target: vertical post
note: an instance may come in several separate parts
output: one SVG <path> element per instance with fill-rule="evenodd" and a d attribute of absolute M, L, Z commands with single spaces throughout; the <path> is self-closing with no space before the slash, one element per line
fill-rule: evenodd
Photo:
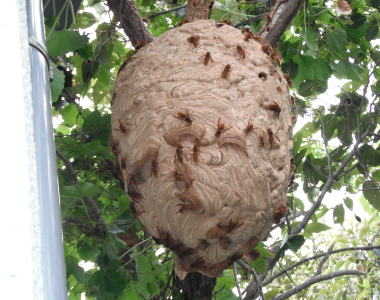
<path fill-rule="evenodd" d="M 43 291 L 46 299 L 62 300 L 67 299 L 67 291 L 63 245 L 63 241 L 58 188 L 58 181 L 56 163 L 55 146 L 53 136 L 52 113 L 52 109 L 50 97 L 50 92 L 48 68 L 48 56 L 45 46 L 45 38 L 42 7 L 42 0 L 27 0 L 26 5 L 29 39 L 29 43 L 34 44 L 29 49 L 32 90 L 34 137 L 36 153 L 36 163 L 38 187 L 40 212 L 39 213 L 41 228 L 41 255 L 42 259 Z"/>

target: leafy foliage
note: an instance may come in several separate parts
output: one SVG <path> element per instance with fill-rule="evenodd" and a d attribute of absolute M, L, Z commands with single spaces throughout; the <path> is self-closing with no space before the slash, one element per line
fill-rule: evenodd
<path fill-rule="evenodd" d="M 326 242 L 337 241 L 335 248 L 367 245 L 379 226 L 380 194 L 379 188 L 380 176 L 379 129 L 377 124 L 379 116 L 380 70 L 379 31 L 379 0 L 353 0 L 349 2 L 353 10 L 352 15 L 336 17 L 335 7 L 329 8 L 324 1 L 311 0 L 303 4 L 291 27 L 284 33 L 278 47 L 283 56 L 282 70 L 290 75 L 294 86 L 292 93 L 297 100 L 293 113 L 303 125 L 294 135 L 295 185 L 289 189 L 289 218 L 270 234 L 267 241 L 256 246 L 261 257 L 249 263 L 258 273 L 273 275 L 282 269 L 276 266 L 269 269 L 265 258 L 275 258 L 267 247 L 278 246 L 281 267 L 289 266 L 302 258 L 320 253 L 329 247 Z M 56 147 L 70 163 L 74 174 L 62 160 L 56 160 L 58 165 L 69 299 L 80 299 L 82 292 L 89 299 L 149 299 L 170 292 L 173 299 L 180 299 L 182 290 L 175 285 L 176 279 L 170 276 L 174 260 L 172 254 L 165 252 L 161 246 L 152 243 L 138 218 L 134 218 L 129 208 L 129 200 L 124 191 L 124 184 L 114 171 L 113 156 L 109 150 L 110 114 L 109 104 L 112 98 L 112 87 L 119 68 L 124 61 L 135 53 L 115 19 L 107 14 L 107 6 L 101 0 L 90 0 L 81 5 L 70 28 L 55 32 L 59 13 L 46 19 L 47 48 L 54 61 L 54 81 L 51 85 L 53 113 L 59 124 L 55 129 Z M 380 288 L 376 274 L 380 265 L 380 251 L 375 249 L 371 251 L 337 253 L 325 264 L 324 273 L 349 268 L 364 270 L 368 275 L 357 278 L 349 277 L 321 283 L 298 293 L 300 299 L 363 299 L 370 293 L 378 295 Z M 175 7 L 163 1 L 135 0 L 142 18 L 151 16 L 147 28 L 157 37 L 183 20 L 184 9 L 161 15 L 154 14 Z M 216 2 L 209 16 L 215 20 L 230 19 L 235 24 L 268 10 L 263 4 L 227 0 Z M 308 279 L 315 272 L 316 266 L 312 260 L 293 270 L 292 280 L 283 275 L 266 287 L 266 300 Z M 235 285 L 232 269 L 226 269 L 223 278 L 218 278 L 214 293 L 216 299 L 238 299 L 232 291 Z M 303 212 L 324 199 L 301 233 L 288 234 L 301 223 L 303 216 L 291 218 L 291 213 Z M 325 93 L 333 84 L 334 77 L 345 80 L 336 99 L 327 102 Z M 104 234 L 99 216 L 88 204 L 92 200 L 110 230 Z M 323 197 L 335 192 L 346 193 L 331 205 Z M 251 274 L 239 269 L 240 285 L 252 281 Z M 359 208 L 364 210 L 360 223 L 348 217 Z M 257 33 L 263 23 L 262 19 L 245 26 Z M 372 242 L 379 244 L 378 238 Z"/>

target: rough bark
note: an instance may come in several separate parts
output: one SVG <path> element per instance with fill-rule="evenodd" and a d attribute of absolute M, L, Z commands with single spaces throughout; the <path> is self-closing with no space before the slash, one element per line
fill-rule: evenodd
<path fill-rule="evenodd" d="M 209 5 L 208 1 L 206 0 L 188 0 L 187 6 L 186 9 L 185 19 L 189 21 L 190 22 L 200 19 L 208 19 Z"/>
<path fill-rule="evenodd" d="M 196 272 L 192 273 L 189 273 L 186 277 L 183 282 L 183 291 L 181 296 L 181 300 L 212 300 L 213 290 L 216 284 L 216 278 L 211 278 Z"/>
<path fill-rule="evenodd" d="M 288 26 L 292 23 L 292 21 L 297 14 L 302 4 L 303 0 L 289 0 L 284 8 L 285 1 L 279 0 L 276 4 L 273 10 L 270 15 L 273 19 L 272 21 L 265 24 L 265 28 L 267 27 L 271 27 L 269 33 L 265 36 L 265 41 L 272 46 L 273 46 L 278 42 Z M 278 18 L 275 15 L 278 10 L 282 10 L 282 11 Z M 264 30 L 260 30 L 260 32 L 264 33 Z"/>
<path fill-rule="evenodd" d="M 108 4 L 110 8 L 120 22 L 126 35 L 129 37 L 130 41 L 134 47 L 139 43 L 137 42 L 146 41 L 149 43 L 153 41 L 153 35 L 150 33 L 142 19 L 133 0 L 108 0 Z"/>

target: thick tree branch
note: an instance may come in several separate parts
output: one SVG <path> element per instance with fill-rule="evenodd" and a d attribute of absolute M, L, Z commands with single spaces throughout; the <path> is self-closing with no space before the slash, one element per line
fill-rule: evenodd
<path fill-rule="evenodd" d="M 277 297 L 271 299 L 274 300 L 282 300 L 286 299 L 295 294 L 296 294 L 312 285 L 319 282 L 335 278 L 341 276 L 352 275 L 356 276 L 365 275 L 366 273 L 355 270 L 340 270 L 342 271 L 333 272 L 324 275 L 313 277 L 296 287 L 284 293 Z"/>
<path fill-rule="evenodd" d="M 92 212 L 90 216 L 93 220 L 100 224 L 100 226 L 102 230 L 104 237 L 109 228 L 102 215 L 102 213 L 97 205 L 95 201 L 92 197 L 83 197 L 84 201 L 88 207 L 89 207 Z M 77 177 L 74 169 L 70 161 L 57 149 L 56 148 L 56 153 L 58 157 L 62 160 L 65 165 L 67 170 L 71 176 L 74 183 L 76 184 L 80 183 Z"/>
<path fill-rule="evenodd" d="M 208 0 L 188 0 L 187 4 L 186 9 L 185 19 L 189 21 L 190 22 L 195 21 L 199 19 L 208 19 L 209 5 Z"/>
<path fill-rule="evenodd" d="M 327 252 L 325 252 L 299 261 L 296 263 L 282 270 L 264 282 L 263 281 L 263 286 L 265 286 L 269 284 L 274 280 L 284 274 L 288 271 L 295 268 L 300 265 L 312 260 L 325 256 Z M 331 254 L 333 254 L 346 251 L 361 250 L 365 250 L 380 249 L 380 245 L 375 245 L 377 246 L 354 247 L 348 248 L 343 248 L 331 251 Z"/>
<path fill-rule="evenodd" d="M 149 43 L 153 41 L 153 36 L 148 30 L 146 26 L 138 12 L 137 8 L 133 0 L 108 0 L 108 4 L 117 19 L 121 24 L 125 33 L 129 38 L 131 42 L 134 47 L 137 45 L 138 41 L 146 41 Z"/>
<path fill-rule="evenodd" d="M 282 5 L 276 5 L 272 12 L 271 11 L 271 16 L 275 16 L 278 9 L 282 10 L 282 11 L 278 18 L 273 18 L 272 22 L 271 22 L 266 25 L 271 27 L 269 32 L 265 38 L 265 41 L 272 46 L 273 46 L 278 42 L 288 26 L 292 23 L 292 21 L 297 14 L 301 6 L 302 0 L 289 0 L 284 8 L 283 0 L 280 0 L 276 3 L 280 3 Z"/>

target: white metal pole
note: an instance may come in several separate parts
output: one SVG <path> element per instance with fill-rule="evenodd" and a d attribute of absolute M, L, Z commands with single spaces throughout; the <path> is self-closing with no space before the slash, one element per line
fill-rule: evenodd
<path fill-rule="evenodd" d="M 44 293 L 47 299 L 62 300 L 67 299 L 67 290 L 65 266 L 62 235 L 62 226 L 59 199 L 57 170 L 52 118 L 52 109 L 50 93 L 48 66 L 48 56 L 46 48 L 40 49 L 45 46 L 45 37 L 42 7 L 42 0 L 26 0 L 26 6 L 28 25 L 29 43 L 34 42 L 29 52 L 30 56 L 33 109 L 34 137 L 36 148 L 36 159 L 39 197 L 41 230 L 41 242 L 42 246 L 41 251 L 43 269 L 44 287 Z"/>
<path fill-rule="evenodd" d="M 67 293 L 57 178 L 52 122 L 47 62 L 41 52 L 29 45 L 28 30 L 43 45 L 45 44 L 42 9 L 40 0 L 9 0 L 5 9 L 0 10 L 0 39 L 2 43 L 0 54 L 2 58 L 2 69 L 0 73 L 1 98 L 0 121 L 0 179 L 1 205 L 0 230 L 1 242 L 0 253 L 3 261 L 0 274 L 0 285 L 3 299 L 25 299 L 62 300 L 67 299 Z"/>

